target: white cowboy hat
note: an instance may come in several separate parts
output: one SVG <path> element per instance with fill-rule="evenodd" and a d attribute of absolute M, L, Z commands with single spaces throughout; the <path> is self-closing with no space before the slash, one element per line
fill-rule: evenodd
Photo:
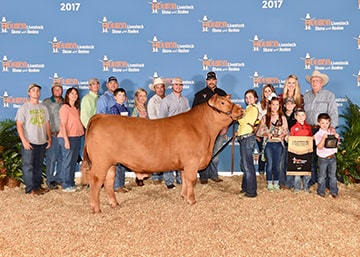
<path fill-rule="evenodd" d="M 311 81 L 312 77 L 318 77 L 322 79 L 323 80 L 323 84 L 324 86 L 328 83 L 329 79 L 329 77 L 325 74 L 320 73 L 318 70 L 314 70 L 311 76 L 310 75 L 306 75 L 306 81 L 311 84 Z"/>
<path fill-rule="evenodd" d="M 165 84 L 164 81 L 160 78 L 155 78 L 152 84 L 149 84 L 149 89 L 153 91 L 155 91 L 155 89 L 154 89 L 156 85 L 163 84 L 165 88 Z"/>

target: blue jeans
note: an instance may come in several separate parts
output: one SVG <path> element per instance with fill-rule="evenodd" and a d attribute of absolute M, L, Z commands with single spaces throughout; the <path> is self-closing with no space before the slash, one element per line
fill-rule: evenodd
<path fill-rule="evenodd" d="M 77 161 L 79 154 L 81 139 L 81 137 L 69 137 L 70 147 L 70 149 L 65 149 L 64 143 L 64 138 L 60 137 L 58 137 L 58 142 L 61 147 L 62 158 L 63 160 L 61 174 L 61 178 L 62 186 L 65 190 L 65 188 L 74 187 L 75 185 L 75 181 L 74 181 L 77 162 Z"/>
<path fill-rule="evenodd" d="M 22 176 L 26 187 L 25 189 L 25 193 L 29 193 L 34 190 L 40 189 L 42 182 L 42 170 L 45 154 L 47 143 L 40 145 L 31 144 L 32 148 L 31 150 L 25 150 L 22 146 Z"/>
<path fill-rule="evenodd" d="M 120 188 L 124 187 L 125 183 L 125 173 L 127 169 L 126 167 L 120 164 L 117 164 L 116 167 L 115 177 L 114 184 L 114 190 L 116 190 Z"/>
<path fill-rule="evenodd" d="M 163 172 L 163 176 L 165 183 L 168 187 L 168 185 L 173 185 L 174 183 L 174 172 L 175 172 L 176 182 L 178 184 L 182 184 L 181 175 L 180 177 L 180 173 L 179 171 L 166 171 L 168 172 Z"/>
<path fill-rule="evenodd" d="M 203 170 L 199 171 L 199 174 L 200 180 L 204 180 L 204 181 L 209 179 L 214 179 L 218 178 L 218 174 L 217 165 L 218 167 L 220 153 L 219 153 L 213 158 L 212 158 L 208 166 Z M 215 142 L 213 150 L 213 154 L 216 154 L 222 146 L 225 138 L 224 136 L 218 135 Z"/>
<path fill-rule="evenodd" d="M 296 191 L 300 191 L 301 189 L 301 179 L 303 179 L 303 189 L 306 191 L 308 191 L 310 186 L 309 187 L 309 182 L 311 178 L 311 176 L 292 176 L 294 179 L 294 190 Z"/>
<path fill-rule="evenodd" d="M 280 160 L 280 167 L 279 180 L 279 184 L 283 186 L 285 186 L 287 181 L 286 171 L 287 171 L 288 152 L 288 148 L 286 144 L 283 148 L 282 154 Z"/>
<path fill-rule="evenodd" d="M 267 162 L 262 161 L 262 158 L 261 154 L 263 149 L 263 142 L 264 138 L 262 137 L 260 137 L 260 141 L 257 140 L 258 150 L 259 148 L 259 153 L 258 170 L 259 174 L 264 174 L 265 172 L 265 163 Z"/>
<path fill-rule="evenodd" d="M 162 181 L 164 179 L 163 176 L 163 172 L 159 173 L 153 173 L 152 176 L 152 180 L 155 181 Z"/>
<path fill-rule="evenodd" d="M 254 149 L 256 140 L 255 135 L 239 140 L 238 141 L 240 145 L 240 168 L 243 173 L 242 184 L 242 190 L 251 196 L 255 196 L 257 194 L 256 191 L 257 190 L 256 173 L 254 164 L 253 153 Z"/>
<path fill-rule="evenodd" d="M 275 184 L 279 181 L 280 167 L 280 162 L 283 149 L 282 143 L 278 142 L 268 142 L 266 145 L 265 149 L 266 163 L 266 179 L 268 183 L 272 183 L 273 180 Z"/>
<path fill-rule="evenodd" d="M 330 194 L 333 195 L 337 195 L 338 193 L 337 181 L 336 176 L 336 158 L 335 156 L 331 158 L 331 159 L 318 157 L 318 164 L 319 168 L 318 183 L 317 193 L 321 195 L 325 195 L 326 181 L 327 176 L 329 179 Z"/>
<path fill-rule="evenodd" d="M 61 169 L 62 159 L 61 148 L 55 135 L 52 135 L 52 142 L 51 147 L 46 150 L 46 175 L 47 177 L 46 182 L 48 186 L 52 182 L 62 183 L 61 182 Z"/>

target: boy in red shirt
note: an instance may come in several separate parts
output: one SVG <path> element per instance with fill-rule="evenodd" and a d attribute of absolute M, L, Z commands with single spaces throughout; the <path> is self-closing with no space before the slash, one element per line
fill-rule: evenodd
<path fill-rule="evenodd" d="M 310 125 L 306 124 L 306 114 L 304 110 L 305 109 L 299 108 L 295 110 L 295 118 L 297 121 L 295 125 L 291 127 L 290 131 L 290 135 L 293 136 L 312 136 L 312 128 Z M 311 176 L 295 176 L 294 183 L 294 193 L 298 193 L 300 191 L 301 187 L 301 178 L 303 178 L 303 184 L 304 192 L 309 192 L 309 182 L 311 178 Z"/>

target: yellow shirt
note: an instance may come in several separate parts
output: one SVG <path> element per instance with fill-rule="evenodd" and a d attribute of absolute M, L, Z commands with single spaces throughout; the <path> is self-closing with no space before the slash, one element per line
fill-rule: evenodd
<path fill-rule="evenodd" d="M 253 127 L 251 126 L 254 126 L 255 122 L 258 118 L 258 109 L 256 105 L 248 105 L 245 110 L 245 115 L 240 119 L 238 121 L 239 124 L 238 129 L 237 135 L 239 136 L 247 134 L 254 133 Z"/>

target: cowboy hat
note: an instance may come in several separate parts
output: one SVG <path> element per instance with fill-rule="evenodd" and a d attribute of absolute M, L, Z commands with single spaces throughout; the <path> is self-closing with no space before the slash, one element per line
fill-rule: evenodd
<path fill-rule="evenodd" d="M 323 84 L 324 86 L 328 83 L 329 79 L 329 77 L 325 74 L 320 73 L 318 70 L 314 70 L 311 76 L 310 75 L 306 75 L 306 81 L 311 84 L 311 81 L 312 77 L 318 77 L 322 79 L 323 80 Z"/>
<path fill-rule="evenodd" d="M 164 85 L 165 88 L 165 84 L 164 81 L 160 78 L 155 78 L 153 82 L 153 84 L 149 84 L 149 89 L 153 91 L 155 91 L 155 86 L 160 84 Z"/>

